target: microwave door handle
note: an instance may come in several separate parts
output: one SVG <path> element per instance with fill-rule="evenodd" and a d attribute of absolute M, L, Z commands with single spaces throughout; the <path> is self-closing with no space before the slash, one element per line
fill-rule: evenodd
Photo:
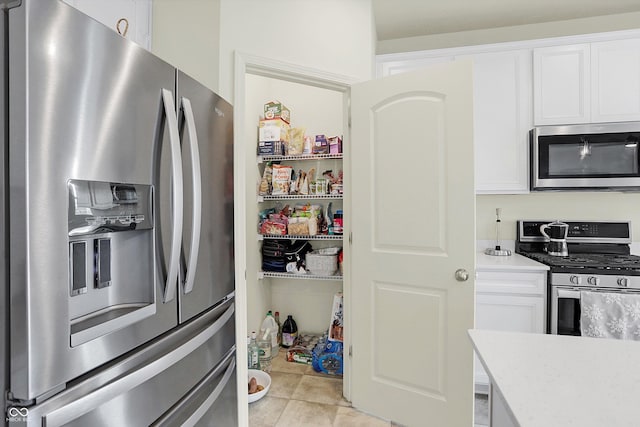
<path fill-rule="evenodd" d="M 181 101 L 190 145 L 192 172 L 193 199 L 192 220 L 192 232 L 188 263 L 186 273 L 186 278 L 184 284 L 184 293 L 187 294 L 193 290 L 195 278 L 196 266 L 198 260 L 200 240 L 202 216 L 202 206 L 201 167 L 200 162 L 199 147 L 193 111 L 190 99 L 182 97 Z"/>
<path fill-rule="evenodd" d="M 182 235 L 183 219 L 183 186 L 182 167 L 180 143 L 177 119 L 175 111 L 175 105 L 172 93 L 166 89 L 162 89 L 162 96 L 165 116 L 167 120 L 169 135 L 171 159 L 171 209 L 172 218 L 171 245 L 168 269 L 166 280 L 164 302 L 172 301 L 175 297 L 176 293 Z"/>

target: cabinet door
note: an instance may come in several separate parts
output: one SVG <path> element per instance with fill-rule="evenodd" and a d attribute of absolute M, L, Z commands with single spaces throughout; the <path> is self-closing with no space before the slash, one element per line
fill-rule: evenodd
<path fill-rule="evenodd" d="M 476 310 L 475 327 L 479 329 L 498 330 L 502 331 L 521 332 L 544 333 L 545 313 L 543 296 L 532 296 L 485 294 L 476 294 Z M 489 379 L 476 355 L 474 378 L 477 390 L 482 391 L 489 384 Z"/>
<path fill-rule="evenodd" d="M 523 50 L 481 54 L 472 56 L 474 67 L 474 133 L 476 193 L 490 194 L 505 193 L 525 193 L 529 191 L 528 174 L 528 132 L 532 126 L 531 49 Z"/>
<path fill-rule="evenodd" d="M 534 61 L 534 125 L 542 125 L 584 123 L 590 122 L 590 44 L 577 44 L 579 45 L 558 46 L 534 49 L 533 57 Z"/>
<path fill-rule="evenodd" d="M 592 74 L 592 122 L 632 121 L 640 120 L 640 39 L 629 39 L 616 41 L 600 42 L 591 44 Z"/>
<path fill-rule="evenodd" d="M 151 0 L 111 0 L 107 1 L 93 0 L 63 0 L 68 4 L 105 25 L 148 50 L 151 48 L 151 17 L 152 9 Z M 126 19 L 126 22 L 118 22 L 122 19 Z"/>

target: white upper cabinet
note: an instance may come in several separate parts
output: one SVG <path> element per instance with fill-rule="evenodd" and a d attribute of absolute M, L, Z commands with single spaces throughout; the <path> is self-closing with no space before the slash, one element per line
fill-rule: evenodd
<path fill-rule="evenodd" d="M 625 40 L 591 43 L 592 78 L 591 93 L 592 100 L 591 121 L 595 122 L 640 121 L 640 39 L 629 39 Z"/>
<path fill-rule="evenodd" d="M 439 63 L 460 59 L 469 59 L 473 61 L 474 89 L 474 121 L 475 185 L 477 194 L 508 194 L 528 192 L 528 132 L 532 126 L 531 49 L 469 54 L 465 52 L 449 50 L 441 55 L 393 55 L 378 57 L 378 73 L 381 77 L 415 70 Z"/>
<path fill-rule="evenodd" d="M 118 33 L 148 50 L 151 48 L 151 30 L 152 0 L 62 0 L 70 5 L 107 26 Z"/>
<path fill-rule="evenodd" d="M 590 121 L 590 95 L 591 91 L 590 62 L 590 44 L 579 44 L 567 46 L 557 46 L 534 49 L 533 53 L 534 69 L 534 125 L 549 125 L 575 123 L 586 123 Z"/>
<path fill-rule="evenodd" d="M 634 121 L 640 120 L 640 39 L 623 39 L 619 40 L 550 47 L 534 49 L 534 125 L 545 125 Z"/>
<path fill-rule="evenodd" d="M 529 191 L 528 176 L 528 133 L 532 126 L 531 49 L 489 53 L 473 55 L 474 75 L 474 136 L 475 158 L 475 181 L 476 193 L 525 193 Z"/>

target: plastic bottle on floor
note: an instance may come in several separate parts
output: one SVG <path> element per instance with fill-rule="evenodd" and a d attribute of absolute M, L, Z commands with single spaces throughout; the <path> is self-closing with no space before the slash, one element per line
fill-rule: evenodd
<path fill-rule="evenodd" d="M 279 348 L 277 337 L 278 330 L 278 326 L 274 317 L 271 310 L 269 310 L 265 318 L 262 323 L 260 331 L 260 335 L 263 335 L 264 331 L 268 329 L 270 330 L 270 334 L 272 350 L 272 355 L 276 356 Z"/>
<path fill-rule="evenodd" d="M 296 338 L 298 334 L 298 330 L 297 325 L 295 321 L 292 316 L 293 315 L 289 315 L 283 324 L 282 329 L 282 346 L 286 348 L 293 346 Z"/>
<path fill-rule="evenodd" d="M 278 330 L 277 337 L 277 341 L 278 345 L 281 345 L 282 343 L 282 325 L 279 318 L 279 313 L 277 310 L 275 313 L 275 319 L 277 324 Z"/>
<path fill-rule="evenodd" d="M 259 348 L 256 339 L 256 333 L 254 330 L 251 334 L 250 339 L 248 345 L 248 350 L 247 354 L 248 358 L 248 369 L 260 369 L 259 356 Z"/>
<path fill-rule="evenodd" d="M 259 359 L 260 369 L 265 372 L 270 373 L 271 371 L 272 350 L 271 341 L 271 331 L 268 327 L 265 331 L 262 331 L 260 336 L 257 341 L 259 349 Z"/>

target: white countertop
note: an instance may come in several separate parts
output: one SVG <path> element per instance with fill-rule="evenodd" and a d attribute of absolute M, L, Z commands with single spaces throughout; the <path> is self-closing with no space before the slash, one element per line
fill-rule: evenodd
<path fill-rule="evenodd" d="M 640 426 L 640 405 L 637 400 L 640 389 L 640 342 L 581 337 L 479 330 L 470 330 L 469 335 L 493 385 L 500 391 L 513 418 L 523 427 L 604 427 Z"/>
<path fill-rule="evenodd" d="M 484 252 L 477 252 L 476 257 L 476 271 L 495 271 L 499 270 L 512 271 L 545 271 L 550 270 L 548 266 L 518 254 L 512 252 L 512 255 L 508 256 L 492 256 L 484 254 Z"/>

